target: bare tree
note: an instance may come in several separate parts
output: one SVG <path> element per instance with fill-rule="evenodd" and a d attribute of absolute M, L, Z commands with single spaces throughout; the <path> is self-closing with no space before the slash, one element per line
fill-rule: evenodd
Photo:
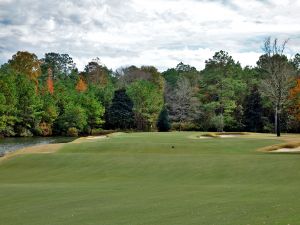
<path fill-rule="evenodd" d="M 139 68 L 135 66 L 131 66 L 129 67 L 124 67 L 117 69 L 116 73 L 115 74 L 118 80 L 118 84 L 119 88 L 124 88 L 134 82 L 138 80 L 146 80 L 152 82 L 156 84 L 162 89 L 163 85 L 163 79 L 158 71 L 155 67 L 151 66 L 143 66 Z"/>
<path fill-rule="evenodd" d="M 275 131 L 278 137 L 281 135 L 280 122 L 280 115 L 285 106 L 288 101 L 289 91 L 293 83 L 293 79 L 292 77 L 293 71 L 292 67 L 288 61 L 287 57 L 283 54 L 288 40 L 285 40 L 281 45 L 276 38 L 273 42 L 270 37 L 265 40 L 263 49 L 265 53 L 260 59 L 257 65 L 263 70 L 266 75 L 266 79 L 263 80 L 261 86 L 261 91 L 264 96 L 270 99 L 274 107 L 275 115 Z"/>
<path fill-rule="evenodd" d="M 106 66 L 102 64 L 99 58 L 98 57 L 89 62 L 85 69 L 87 73 L 87 80 L 91 83 L 99 85 L 105 85 L 108 83 L 109 71 Z"/>
<path fill-rule="evenodd" d="M 195 110 L 198 104 L 197 100 L 194 96 L 193 89 L 188 79 L 186 78 L 180 78 L 177 82 L 177 86 L 174 90 L 173 88 L 169 86 L 166 87 L 166 101 L 169 112 L 170 119 L 175 122 L 178 122 L 180 127 L 179 126 L 180 131 L 182 128 L 182 124 L 186 122 L 191 122 L 189 121 L 193 120 L 196 115 Z"/>

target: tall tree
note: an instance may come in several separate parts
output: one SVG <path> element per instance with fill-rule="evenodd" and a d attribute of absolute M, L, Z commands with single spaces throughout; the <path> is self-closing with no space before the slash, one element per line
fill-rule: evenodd
<path fill-rule="evenodd" d="M 87 89 L 87 85 L 81 76 L 78 81 L 76 86 L 76 90 L 79 92 L 85 92 Z"/>
<path fill-rule="evenodd" d="M 140 80 L 144 80 L 151 81 L 152 76 L 150 73 L 146 72 L 135 66 L 128 66 L 130 67 L 120 68 L 116 71 L 116 76 L 118 79 L 118 80 L 117 84 L 119 88 L 125 88 L 134 82 Z"/>
<path fill-rule="evenodd" d="M 51 136 L 53 133 L 53 124 L 57 118 L 58 116 L 58 109 L 56 105 L 55 97 L 52 95 L 54 95 L 54 91 L 51 95 L 51 92 L 47 92 L 49 93 L 46 93 L 41 96 L 43 103 L 42 117 L 39 126 L 40 135 L 43 136 Z"/>
<path fill-rule="evenodd" d="M 258 87 L 254 87 L 251 91 L 251 92 L 245 99 L 245 107 L 244 118 L 245 128 L 247 131 L 256 132 L 262 132 L 263 130 L 263 108 L 262 101 L 260 93 L 258 89 Z"/>
<path fill-rule="evenodd" d="M 195 113 L 195 109 L 197 106 L 197 102 L 193 95 L 193 90 L 191 85 L 188 79 L 183 77 L 181 77 L 177 82 L 176 87 L 175 89 L 169 88 L 168 89 L 167 87 L 168 91 L 166 98 L 167 107 L 168 109 L 171 121 L 179 123 L 179 129 L 181 130 L 184 123 L 190 122 L 198 115 Z"/>
<path fill-rule="evenodd" d="M 168 111 L 166 107 L 163 107 L 162 111 L 160 113 L 157 123 L 157 127 L 160 132 L 166 132 L 170 130 L 171 129 L 171 125 L 169 119 Z"/>
<path fill-rule="evenodd" d="M 13 136 L 15 135 L 14 126 L 17 121 L 18 121 L 17 112 L 17 104 L 18 100 L 17 97 L 17 93 L 16 78 L 14 73 L 7 65 L 3 65 L 0 69 L 0 136 Z"/>
<path fill-rule="evenodd" d="M 15 55 L 13 55 L 11 60 L 9 60 L 9 63 L 14 70 L 19 74 L 23 74 L 27 76 L 27 78 L 28 78 L 36 83 L 36 87 L 37 89 L 38 82 L 38 78 L 41 74 L 41 68 L 40 66 L 41 62 L 40 62 L 35 54 L 27 52 L 18 51 Z"/>
<path fill-rule="evenodd" d="M 148 81 L 153 83 L 161 90 L 163 90 L 164 86 L 164 80 L 160 72 L 155 67 L 151 66 L 143 66 L 139 68 L 135 66 L 129 66 L 131 67 L 121 68 L 116 71 L 116 75 L 118 79 L 118 84 L 119 88 L 125 88 L 131 84 L 136 81 L 143 80 Z"/>
<path fill-rule="evenodd" d="M 290 99 L 291 103 L 289 106 L 288 111 L 290 116 L 293 123 L 293 129 L 296 130 L 300 129 L 300 78 L 298 78 L 296 83 L 297 83 L 295 87 L 293 87 L 290 91 Z"/>
<path fill-rule="evenodd" d="M 134 104 L 133 111 L 134 109 L 136 124 L 138 129 L 145 130 L 149 130 L 153 129 L 156 124 L 157 119 L 163 105 L 163 94 L 159 87 L 153 83 L 148 81 L 142 80 L 138 80 L 130 85 L 127 89 L 127 93 L 133 102 Z"/>
<path fill-rule="evenodd" d="M 287 40 L 280 44 L 276 38 L 273 42 L 270 37 L 265 40 L 263 49 L 266 55 L 261 56 L 258 62 L 258 66 L 261 70 L 266 76 L 261 85 L 261 90 L 263 95 L 269 99 L 272 103 L 274 108 L 275 114 L 275 128 L 278 138 L 281 134 L 281 123 L 280 117 L 282 110 L 286 107 L 288 100 L 289 96 L 289 92 L 293 84 L 294 78 L 293 80 L 292 74 L 294 73 L 293 68 L 284 54 L 284 52 L 287 42 Z"/>
<path fill-rule="evenodd" d="M 41 69 L 43 74 L 46 76 L 49 68 L 52 70 L 52 75 L 53 79 L 64 78 L 69 77 L 72 73 L 72 71 L 76 69 L 76 66 L 72 58 L 67 54 L 62 54 L 51 52 L 50 53 L 46 53 L 44 58 L 42 59 L 41 60 Z"/>
<path fill-rule="evenodd" d="M 141 71 L 142 71 L 146 73 L 150 74 L 150 78 L 149 81 L 153 83 L 161 90 L 163 90 L 164 86 L 164 80 L 160 72 L 153 66 L 143 66 L 141 67 Z"/>
<path fill-rule="evenodd" d="M 54 88 L 53 77 L 53 73 L 51 68 L 48 68 L 48 75 L 47 84 L 47 88 L 49 93 L 52 94 L 54 93 Z"/>
<path fill-rule="evenodd" d="M 205 109 L 212 111 L 207 113 L 211 115 L 210 122 L 218 131 L 224 131 L 224 127 L 232 128 L 237 126 L 241 126 L 240 120 L 235 115 L 239 117 L 242 106 L 242 101 L 246 88 L 246 84 L 242 77 L 243 71 L 241 65 L 233 60 L 233 59 L 227 52 L 222 51 L 216 52 L 213 57 L 205 62 L 205 67 L 203 71 L 201 71 L 200 90 L 200 97 Z"/>
<path fill-rule="evenodd" d="M 104 122 L 104 115 L 105 109 L 103 106 L 97 99 L 92 92 L 87 92 L 89 93 L 81 94 L 78 96 L 78 100 L 81 105 L 81 107 L 85 110 L 87 117 L 87 125 L 86 130 L 90 133 L 92 133 L 94 128 L 100 128 Z"/>
<path fill-rule="evenodd" d="M 35 85 L 26 78 L 27 77 L 21 76 L 17 76 L 16 83 L 17 87 L 23 87 L 17 89 L 17 96 L 18 100 L 17 105 L 17 116 L 19 120 L 17 122 L 15 128 L 19 136 L 32 136 L 36 131 L 41 120 L 43 112 L 42 109 L 42 102 L 40 98 L 36 93 Z"/>
<path fill-rule="evenodd" d="M 134 128 L 134 120 L 133 103 L 132 101 L 127 94 L 125 89 L 122 89 L 115 91 L 113 99 L 111 104 L 107 111 L 106 117 L 107 119 L 106 124 L 107 122 L 106 126 L 111 129 L 129 129 Z"/>
<path fill-rule="evenodd" d="M 292 62 L 293 66 L 294 66 L 296 71 L 297 71 L 297 72 L 299 76 L 300 70 L 300 55 L 298 52 L 294 57 L 291 62 Z"/>
<path fill-rule="evenodd" d="M 101 63 L 99 58 L 95 58 L 97 59 L 94 59 L 90 62 L 88 64 L 85 69 L 86 73 L 86 78 L 88 82 L 96 85 L 105 86 L 107 85 L 109 81 L 109 77 L 111 72 L 106 66 Z"/>
<path fill-rule="evenodd" d="M 179 72 L 174 68 L 170 68 L 172 69 L 169 69 L 162 73 L 162 75 L 164 78 L 167 84 L 171 87 L 175 87 L 178 80 L 180 76 Z"/>

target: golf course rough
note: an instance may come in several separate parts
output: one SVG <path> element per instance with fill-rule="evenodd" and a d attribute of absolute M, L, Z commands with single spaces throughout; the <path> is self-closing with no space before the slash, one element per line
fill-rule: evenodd
<path fill-rule="evenodd" d="M 229 138 L 218 138 L 204 139 L 196 138 L 201 133 L 191 132 L 175 132 L 171 133 L 139 133 L 111 135 L 107 138 L 81 139 L 72 143 L 65 144 L 50 152 L 44 149 L 44 153 L 35 151 L 15 155 L 5 160 L 0 161 L 0 225 L 181 225 L 186 224 L 225 225 L 300 224 L 300 154 L 272 154 L 255 151 L 261 148 L 283 142 L 270 135 L 252 134 Z"/>

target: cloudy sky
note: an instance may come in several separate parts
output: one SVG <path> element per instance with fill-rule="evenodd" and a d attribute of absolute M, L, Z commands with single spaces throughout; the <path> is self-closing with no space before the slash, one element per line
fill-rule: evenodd
<path fill-rule="evenodd" d="M 54 0 L 0 0 L 0 64 L 5 63 L 17 50 L 25 50 L 36 53 L 41 58 L 45 52 L 69 53 L 81 70 L 89 60 L 98 57 L 110 68 L 116 69 L 118 67 L 128 65 L 154 65 L 161 70 L 175 66 L 179 62 L 190 64 L 200 69 L 204 67 L 204 61 L 212 56 L 214 52 L 222 49 L 228 51 L 233 57 L 244 65 L 254 65 L 261 52 L 262 41 L 268 36 L 278 37 L 282 39 L 290 38 L 287 53 L 291 55 L 300 51 L 300 0 L 176 0 Z"/>

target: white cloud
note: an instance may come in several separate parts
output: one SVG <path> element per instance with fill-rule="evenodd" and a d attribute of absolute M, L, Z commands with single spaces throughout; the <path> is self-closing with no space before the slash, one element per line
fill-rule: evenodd
<path fill-rule="evenodd" d="M 289 55 L 300 51 L 300 13 L 300 1 L 283 0 L 210 0 L 123 0 L 87 0 L 83 1 L 59 0 L 0 0 L 0 63 L 5 63 L 17 50 L 27 50 L 36 53 L 40 58 L 47 52 L 70 53 L 81 70 L 89 60 L 98 56 L 104 64 L 111 68 L 127 65 L 153 65 L 162 70 L 174 66 L 181 61 L 188 63 L 200 69 L 204 67 L 204 61 L 212 56 L 214 52 L 222 49 L 228 51 L 233 57 L 244 65 L 254 65 L 261 53 L 261 46 L 264 38 L 270 35 L 281 38 L 291 38 L 288 50 Z"/>

